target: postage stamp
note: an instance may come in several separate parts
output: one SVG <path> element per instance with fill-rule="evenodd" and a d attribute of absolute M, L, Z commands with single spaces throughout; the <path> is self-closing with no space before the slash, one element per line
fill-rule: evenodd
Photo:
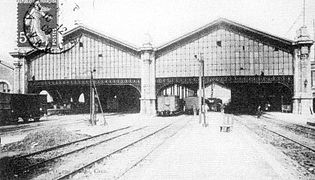
<path fill-rule="evenodd" d="M 55 54 L 59 54 L 67 51 L 74 47 L 80 40 L 80 36 L 64 38 L 67 31 L 67 27 L 59 22 L 58 21 L 58 0 L 17 0 L 18 4 L 18 33 L 17 37 L 18 47 L 30 47 L 37 50 L 47 53 Z"/>

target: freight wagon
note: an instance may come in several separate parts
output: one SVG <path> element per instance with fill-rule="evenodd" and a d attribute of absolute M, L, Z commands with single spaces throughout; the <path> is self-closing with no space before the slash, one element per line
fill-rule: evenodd
<path fill-rule="evenodd" d="M 157 99 L 157 104 L 158 106 L 157 111 L 158 115 L 163 115 L 161 116 L 168 115 L 174 115 L 180 113 L 182 110 L 182 105 L 181 101 L 178 96 L 170 95 L 172 96 L 158 96 Z"/>
<path fill-rule="evenodd" d="M 39 121 L 39 120 L 43 115 L 47 113 L 47 95 L 29 94 L 16 94 L 4 93 L 0 93 L 0 125 L 9 124 L 16 124 L 19 120 L 19 118 L 23 119 L 24 123 L 29 121 L 29 119 L 33 119 L 35 121 Z"/>
<path fill-rule="evenodd" d="M 198 114 L 199 110 L 199 100 L 197 96 L 190 96 L 192 97 L 188 97 L 184 98 L 185 105 L 184 106 L 184 112 L 187 114 L 193 114 L 195 108 L 195 110 Z"/>
<path fill-rule="evenodd" d="M 199 114 L 199 97 L 195 96 L 190 96 L 192 97 L 186 97 L 184 100 L 185 105 L 184 106 L 184 112 L 187 114 L 193 114 L 194 108 L 197 114 Z M 209 99 L 205 99 L 205 104 L 207 109 L 209 108 L 210 111 L 221 111 L 222 104 L 222 100 L 217 98 L 207 98 Z"/>

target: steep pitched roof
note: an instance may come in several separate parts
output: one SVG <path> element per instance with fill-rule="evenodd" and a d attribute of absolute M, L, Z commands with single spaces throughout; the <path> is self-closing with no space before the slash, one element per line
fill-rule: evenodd
<path fill-rule="evenodd" d="M 205 31 L 213 29 L 217 27 L 223 26 L 228 27 L 236 31 L 245 33 L 256 37 L 260 37 L 260 39 L 266 39 L 275 43 L 279 44 L 279 43 L 283 45 L 284 46 L 290 47 L 292 46 L 294 41 L 276 36 L 269 33 L 268 33 L 255 29 L 249 27 L 235 22 L 224 18 L 220 18 L 216 20 L 191 32 L 179 37 L 165 44 L 158 47 L 157 46 L 157 51 L 161 50 L 170 46 L 174 45 L 191 38 L 191 37 L 201 33 Z"/>
<path fill-rule="evenodd" d="M 126 42 L 127 41 L 120 40 L 104 34 L 97 31 L 91 28 L 86 26 L 87 25 L 80 25 L 71 30 L 66 33 L 65 36 L 66 37 L 76 32 L 82 31 L 80 32 L 86 32 L 101 38 L 114 43 L 115 44 L 123 46 L 132 50 L 137 51 L 139 50 L 136 46 Z"/>
<path fill-rule="evenodd" d="M 230 20 L 224 18 L 220 18 L 207 24 L 193 31 L 188 33 L 160 46 L 155 48 L 156 52 L 160 52 L 169 47 L 175 46 L 181 43 L 194 38 L 199 35 L 218 27 L 227 27 L 234 31 L 243 33 L 260 40 L 269 42 L 290 50 L 292 50 L 294 43 L 294 41 L 276 36 L 266 32 L 252 28 Z M 93 36 L 103 39 L 117 45 L 130 49 L 136 53 L 140 52 L 141 48 L 138 47 L 125 41 L 121 40 L 112 37 L 99 32 L 85 25 L 80 25 L 65 33 L 65 39 L 70 36 L 77 33 L 88 33 Z M 29 50 L 26 55 L 28 56 L 36 54 L 38 52 L 35 50 Z M 13 55 L 14 53 L 10 54 Z"/>
<path fill-rule="evenodd" d="M 91 28 L 81 24 L 81 25 L 78 26 L 66 32 L 64 36 L 64 38 L 67 42 L 67 38 L 71 37 L 73 35 L 83 33 L 87 33 L 98 38 L 105 39 L 103 40 L 108 41 L 118 46 L 124 47 L 134 52 L 134 53 L 138 53 L 140 50 L 136 46 L 126 42 L 122 40 L 119 40 L 116 38 L 111 37 L 107 35 L 101 33 Z M 37 55 L 43 55 L 44 53 L 35 49 L 31 48 L 24 48 L 24 50 L 22 54 L 23 55 L 31 58 Z M 21 54 L 17 52 L 19 51 L 15 51 L 10 53 L 11 56 L 18 56 Z"/>
<path fill-rule="evenodd" d="M 14 67 L 10 64 L 2 60 L 0 60 L 0 66 L 6 67 L 7 68 L 11 70 L 14 70 Z"/>

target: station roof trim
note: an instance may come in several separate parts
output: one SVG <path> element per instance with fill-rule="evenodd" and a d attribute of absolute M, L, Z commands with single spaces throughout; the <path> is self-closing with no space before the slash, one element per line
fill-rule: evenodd
<path fill-rule="evenodd" d="M 156 48 L 157 51 L 165 48 L 174 44 L 178 43 L 178 42 L 190 37 L 207 29 L 221 24 L 225 24 L 236 27 L 243 30 L 251 32 L 258 35 L 259 36 L 265 37 L 274 40 L 272 41 L 276 41 L 284 43 L 285 45 L 290 46 L 294 44 L 294 41 L 276 36 L 266 32 L 255 29 L 249 27 L 224 18 L 220 18 L 210 23 L 184 35 Z"/>
<path fill-rule="evenodd" d="M 9 64 L 6 62 L 0 59 L 0 65 L 3 67 L 5 67 L 11 70 L 14 70 L 14 67 L 10 64 Z"/>
<path fill-rule="evenodd" d="M 171 46 L 179 43 L 185 40 L 197 35 L 197 34 L 212 28 L 223 25 L 232 27 L 238 31 L 252 34 L 253 35 L 257 35 L 257 37 L 268 39 L 274 42 L 282 44 L 283 46 L 290 47 L 294 46 L 295 41 L 279 37 L 263 31 L 255 29 L 249 27 L 233 21 L 224 18 L 220 18 L 213 21 L 195 30 L 181 36 L 158 47 L 154 48 L 155 51 L 160 51 Z M 81 24 L 76 27 L 68 31 L 65 35 L 65 39 L 75 33 L 80 33 L 80 31 L 84 31 L 101 38 L 114 43 L 123 47 L 125 47 L 133 51 L 138 54 L 141 50 L 141 48 L 134 45 L 123 40 L 119 40 L 118 38 L 107 35 L 85 25 Z M 14 57 L 20 56 L 24 56 L 29 57 L 35 53 L 36 55 L 36 50 L 27 48 L 21 53 L 17 52 L 11 52 L 10 55 Z"/>
<path fill-rule="evenodd" d="M 66 37 L 76 32 L 81 30 L 85 31 L 90 32 L 90 33 L 105 39 L 113 42 L 117 44 L 119 44 L 135 51 L 139 51 L 139 47 L 138 49 L 136 46 L 126 42 L 127 41 L 119 40 L 118 38 L 114 38 L 112 37 L 99 32 L 98 31 L 86 26 L 81 24 L 73 29 L 72 29 L 65 34 L 65 38 Z"/>

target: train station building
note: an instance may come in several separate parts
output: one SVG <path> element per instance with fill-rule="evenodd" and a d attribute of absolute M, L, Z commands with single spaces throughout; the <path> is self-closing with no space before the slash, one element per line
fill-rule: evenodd
<path fill-rule="evenodd" d="M 177 95 L 181 98 L 197 95 L 200 59 L 204 61 L 204 77 L 205 85 L 208 89 L 206 97 L 216 96 L 212 87 L 218 86 L 230 91 L 229 108 L 234 111 L 250 111 L 256 109 L 258 105 L 269 104 L 272 111 L 281 111 L 285 105 L 292 108 L 293 113 L 302 114 L 308 114 L 313 113 L 313 102 L 310 53 L 313 43 L 305 27 L 300 28 L 294 41 L 278 37 L 226 19 L 220 18 L 194 31 L 184 35 L 161 46 L 155 47 L 149 42 L 145 42 L 142 47 L 137 47 L 105 35 L 85 26 L 78 26 L 67 33 L 64 38 L 65 42 L 72 37 L 81 36 L 79 43 L 68 51 L 60 54 L 52 54 L 31 50 L 21 50 L 10 53 L 16 60 L 15 65 L 14 82 L 15 92 L 30 93 L 39 93 L 46 90 L 52 97 L 54 102 L 60 106 L 69 104 L 81 111 L 89 108 L 89 90 L 91 74 L 96 85 L 101 103 L 105 112 L 130 111 L 150 115 L 156 115 L 156 98 L 160 95 Z"/>

